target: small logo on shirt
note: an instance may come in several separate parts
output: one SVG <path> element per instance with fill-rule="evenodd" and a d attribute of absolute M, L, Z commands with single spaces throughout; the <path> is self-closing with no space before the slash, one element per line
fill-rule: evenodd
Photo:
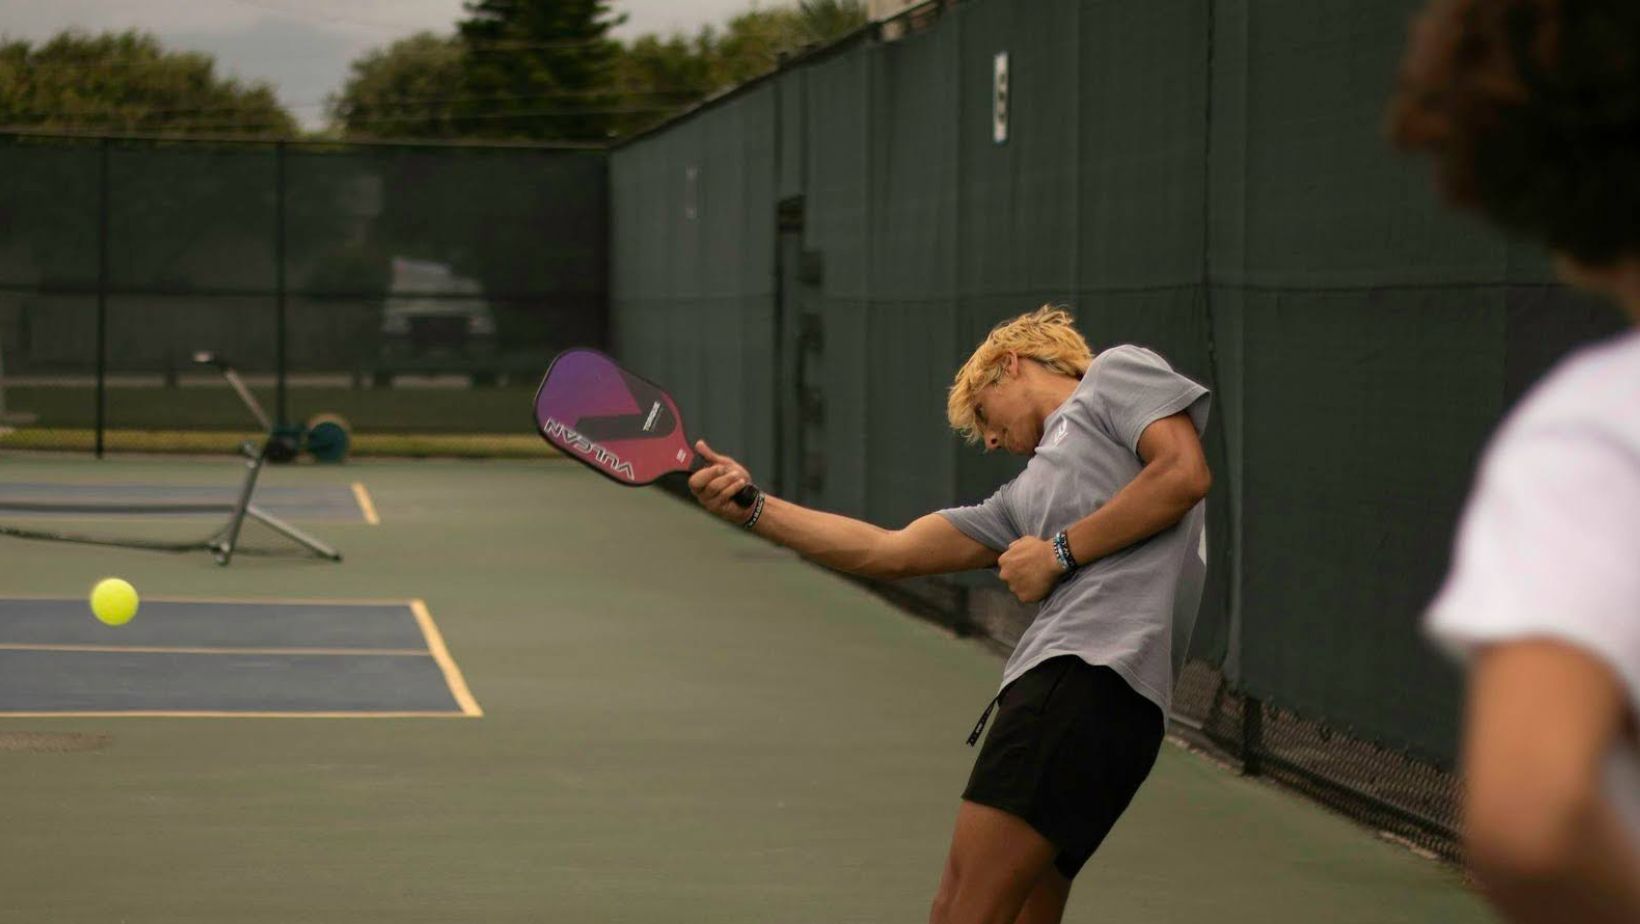
<path fill-rule="evenodd" d="M 1066 437 L 1068 430 L 1067 421 L 1061 420 L 1055 430 L 1052 437 L 1052 444 L 1057 446 Z"/>

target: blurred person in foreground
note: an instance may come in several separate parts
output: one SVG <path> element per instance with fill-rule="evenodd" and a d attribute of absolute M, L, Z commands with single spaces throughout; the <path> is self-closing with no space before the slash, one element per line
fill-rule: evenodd
<path fill-rule="evenodd" d="M 1470 674 L 1463 746 L 1463 834 L 1468 864 L 1495 908 L 1513 922 L 1640 922 L 1640 592 L 1640 332 L 1633 331 L 1567 357 L 1508 417 L 1486 451 L 1457 538 L 1451 573 L 1428 615 L 1428 630 L 1442 645 L 1468 658 Z M 1390 114 L 1391 133 L 1401 147 L 1430 154 L 1442 192 L 1452 203 L 1479 211 L 1503 229 L 1544 241 L 1553 252 L 1558 274 L 1572 285 L 1607 296 L 1640 324 L 1640 4 L 1632 0 L 1437 0 L 1416 21 Z"/>

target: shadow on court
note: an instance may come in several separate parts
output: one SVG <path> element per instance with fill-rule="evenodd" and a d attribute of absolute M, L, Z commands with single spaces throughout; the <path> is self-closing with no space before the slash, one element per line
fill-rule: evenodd
<path fill-rule="evenodd" d="M 973 752 L 962 742 L 1001 674 L 997 656 L 902 614 L 860 589 L 718 523 L 657 491 L 620 489 L 575 466 L 552 462 L 377 462 L 279 470 L 279 485 L 317 490 L 367 479 L 382 525 L 329 521 L 325 529 L 349 558 L 326 569 L 278 558 L 246 558 L 219 569 L 206 558 L 0 539 L 0 710 L 114 712 L 122 705 L 212 715 L 0 717 L 0 802 L 9 848 L 0 869 L 0 921 L 532 921 L 893 922 L 925 919 Z M 1077 883 L 1067 922 L 1462 922 L 1488 919 L 1455 874 L 1295 798 L 1169 745 L 1133 808 Z M 0 482 L 34 483 L 62 478 L 193 484 L 215 463 L 154 459 L 40 461 L 0 455 Z M 96 624 L 80 600 L 93 581 L 109 574 L 131 579 L 146 600 L 134 622 L 117 629 Z M 433 651 L 442 646 L 484 716 L 460 719 L 459 694 Z M 408 601 L 421 601 L 437 621 L 435 642 Z"/>

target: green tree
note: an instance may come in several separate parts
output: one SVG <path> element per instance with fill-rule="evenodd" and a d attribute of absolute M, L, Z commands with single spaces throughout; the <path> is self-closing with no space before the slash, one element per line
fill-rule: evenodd
<path fill-rule="evenodd" d="M 642 36 L 623 44 L 607 37 L 619 20 L 608 12 L 608 0 L 469 0 L 458 34 L 447 39 L 426 32 L 374 51 L 354 63 L 346 86 L 329 101 L 332 123 L 347 137 L 447 137 L 598 141 L 643 129 L 715 93 L 760 76 L 777 66 L 781 55 L 833 41 L 867 21 L 861 0 L 808 0 L 792 5 L 751 9 L 732 18 L 723 29 L 707 25 L 692 35 Z"/>
<path fill-rule="evenodd" d="M 329 98 L 328 107 L 332 125 L 347 137 L 394 137 L 443 138 L 460 136 L 465 133 L 457 111 L 464 73 L 464 46 L 459 38 L 423 32 L 370 52 L 350 65 L 350 74 L 341 92 Z"/>
<path fill-rule="evenodd" d="M 693 38 L 675 34 L 664 40 L 654 35 L 644 35 L 625 46 L 616 66 L 615 91 L 622 111 L 616 119 L 616 133 L 622 135 L 641 130 L 677 111 L 707 97 L 722 86 L 714 65 L 713 43 L 716 37 L 710 29 L 706 29 Z"/>
<path fill-rule="evenodd" d="M 798 6 L 801 34 L 808 43 L 823 44 L 836 40 L 864 26 L 868 18 L 868 10 L 863 0 L 801 0 Z"/>
<path fill-rule="evenodd" d="M 775 68 L 781 57 L 837 40 L 865 23 L 868 13 L 860 0 L 803 0 L 795 5 L 749 10 L 732 18 L 725 32 L 712 48 L 714 71 L 722 87 L 733 86 L 755 78 Z"/>
<path fill-rule="evenodd" d="M 767 9 L 752 9 L 731 18 L 724 33 L 717 40 L 712 49 L 713 72 L 720 86 L 726 88 L 751 80 L 775 68 L 781 55 L 796 51 L 806 44 L 797 10 L 792 7 L 778 7 Z"/>
<path fill-rule="evenodd" d="M 230 134 L 289 137 L 297 132 L 297 122 L 278 102 L 271 87 L 265 83 L 247 84 L 217 75 L 212 57 L 201 53 L 168 51 L 151 35 L 133 31 L 93 35 L 69 30 L 36 47 L 25 40 L 0 40 L 0 125 L 66 130 Z"/>
<path fill-rule="evenodd" d="M 471 136 L 548 140 L 605 141 L 613 132 L 618 99 L 614 92 L 615 68 L 621 46 L 607 35 L 622 20 L 610 12 L 609 0 L 468 0 L 464 7 L 468 15 L 457 27 L 466 49 L 465 90 L 469 99 L 458 106 L 465 133 Z"/>
<path fill-rule="evenodd" d="M 622 134 L 647 128 L 669 115 L 721 91 L 761 76 L 777 67 L 781 56 L 835 41 L 865 24 L 868 12 L 861 0 L 805 0 L 795 5 L 750 9 L 733 17 L 722 30 L 706 25 L 691 38 L 676 34 L 665 40 L 653 35 L 640 37 L 624 47 L 617 69 L 617 87 L 625 113 L 616 124 Z"/>

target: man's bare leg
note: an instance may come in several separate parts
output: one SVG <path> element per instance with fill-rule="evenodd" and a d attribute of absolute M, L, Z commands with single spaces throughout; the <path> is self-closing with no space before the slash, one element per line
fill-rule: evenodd
<path fill-rule="evenodd" d="M 1025 821 L 1004 811 L 965 800 L 960 806 L 950 851 L 930 915 L 930 924 L 1014 924 L 1051 865 L 1058 849 Z"/>

